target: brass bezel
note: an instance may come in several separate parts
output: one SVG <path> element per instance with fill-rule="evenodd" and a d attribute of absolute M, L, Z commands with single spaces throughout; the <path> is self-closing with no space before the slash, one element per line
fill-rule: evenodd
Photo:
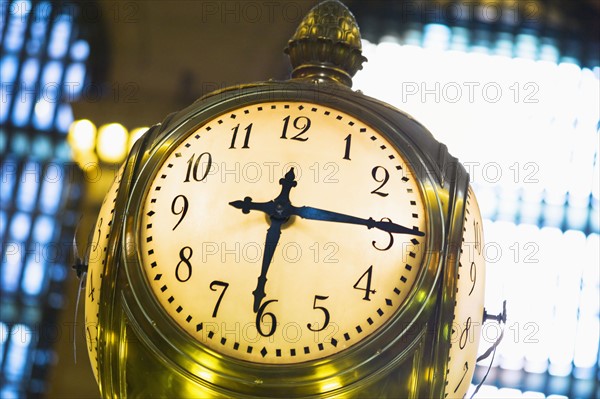
<path fill-rule="evenodd" d="M 119 294 L 130 325 L 148 349 L 164 361 L 166 366 L 201 385 L 221 394 L 241 397 L 248 395 L 310 396 L 322 393 L 325 386 L 337 387 L 334 393 L 339 394 L 353 390 L 358 385 L 379 378 L 412 353 L 413 348 L 431 316 L 438 293 L 438 284 L 442 268 L 442 253 L 446 239 L 442 204 L 438 195 L 441 189 L 435 170 L 433 147 L 424 151 L 413 137 L 430 134 L 410 117 L 383 103 L 336 84 L 316 84 L 304 81 L 290 81 L 278 83 L 264 83 L 221 91 L 208 96 L 174 116 L 146 154 L 144 161 L 134 178 L 125 213 L 126 217 L 121 236 L 122 262 L 128 288 Z M 241 107 L 266 101 L 309 102 L 334 108 L 355 116 L 386 137 L 412 166 L 412 172 L 418 181 L 427 216 L 428 239 L 423 265 L 407 299 L 392 318 L 371 335 L 349 348 L 329 357 L 295 364 L 275 365 L 246 362 L 223 356 L 202 345 L 180 328 L 158 303 L 147 283 L 137 248 L 140 228 L 139 211 L 155 173 L 172 150 L 192 132 L 214 117 Z M 211 375 L 211 381 L 201 378 L 200 375 Z M 432 145 L 438 143 L 431 137 Z"/>

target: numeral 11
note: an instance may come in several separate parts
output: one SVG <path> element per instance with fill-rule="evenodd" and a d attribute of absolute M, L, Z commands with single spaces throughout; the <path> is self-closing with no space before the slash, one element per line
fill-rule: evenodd
<path fill-rule="evenodd" d="M 242 147 L 240 148 L 244 149 L 248 149 L 249 147 L 249 140 L 252 127 L 252 123 L 251 123 L 244 129 L 246 132 L 244 139 L 244 143 Z M 241 125 L 237 124 L 232 130 L 233 130 L 233 134 L 231 142 L 229 149 L 236 149 L 235 144 L 238 132 L 239 126 Z"/>

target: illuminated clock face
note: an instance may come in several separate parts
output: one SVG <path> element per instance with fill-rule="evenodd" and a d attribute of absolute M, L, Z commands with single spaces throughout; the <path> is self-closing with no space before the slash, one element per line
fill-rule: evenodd
<path fill-rule="evenodd" d="M 323 358 L 347 349 L 371 336 L 391 318 L 405 302 L 421 269 L 428 237 L 426 213 L 421 189 L 403 155 L 381 134 L 356 117 L 322 105 L 296 102 L 269 102 L 242 107 L 214 118 L 191 133 L 168 153 L 148 184 L 141 209 L 138 233 L 142 268 L 152 292 L 160 305 L 178 326 L 211 352 L 255 363 L 290 364 Z"/>
<path fill-rule="evenodd" d="M 113 218 L 115 203 L 119 185 L 122 177 L 123 168 L 121 168 L 118 173 L 101 207 L 93 233 L 92 242 L 88 244 L 90 252 L 89 254 L 86 287 L 85 312 L 85 324 L 87 345 L 94 375 L 98 382 L 98 339 L 99 335 L 98 326 L 101 287 L 106 265 L 108 250 L 108 244 Z"/>
<path fill-rule="evenodd" d="M 468 390 L 475 368 L 482 321 L 485 279 L 485 260 L 483 254 L 483 248 L 482 221 L 478 204 L 471 188 L 469 188 L 466 200 L 465 216 L 463 229 L 464 231 L 459 262 L 456 299 L 453 321 L 445 397 L 450 398 L 463 398 Z"/>

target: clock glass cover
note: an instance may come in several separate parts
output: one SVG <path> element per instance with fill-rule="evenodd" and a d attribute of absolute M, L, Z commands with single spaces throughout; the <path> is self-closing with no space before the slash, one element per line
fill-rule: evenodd
<path fill-rule="evenodd" d="M 384 326 L 410 296 L 425 255 L 428 228 L 422 190 L 402 152 L 383 135 L 354 116 L 330 107 L 307 102 L 277 101 L 249 105 L 221 114 L 192 130 L 165 152 L 153 177 L 147 184 L 138 224 L 140 263 L 153 296 L 172 321 L 211 353 L 256 363 L 289 364 L 324 358 L 359 343 Z"/>

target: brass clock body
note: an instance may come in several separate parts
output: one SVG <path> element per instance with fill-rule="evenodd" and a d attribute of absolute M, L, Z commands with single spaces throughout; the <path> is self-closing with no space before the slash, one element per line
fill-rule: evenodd
<path fill-rule="evenodd" d="M 148 392 L 188 392 L 192 396 L 293 396 L 366 394 L 382 388 L 375 382 L 392 378 L 395 393 L 442 390 L 445 363 L 450 336 L 444 337 L 445 328 L 436 329 L 441 296 L 452 294 L 452 288 L 440 286 L 444 265 L 455 263 L 459 245 L 452 247 L 447 226 L 460 230 L 461 224 L 447 219 L 448 198 L 466 195 L 467 176 L 423 127 L 394 108 L 336 85 L 298 82 L 255 84 L 213 94 L 149 131 L 126 164 L 119 192 L 128 192 L 121 211 L 125 216 L 113 245 L 117 254 L 115 267 L 106 271 L 103 281 L 114 281 L 114 289 L 102 289 L 104 306 L 99 320 L 105 331 L 100 337 L 105 369 L 100 383 L 104 391 L 136 396 Z M 259 258 L 270 223 L 262 212 L 244 213 L 229 204 L 246 196 L 268 202 L 280 192 L 278 181 L 292 168 L 298 173 L 317 163 L 339 165 L 338 181 L 316 180 L 308 173 L 299 178 L 289 197 L 299 207 L 305 204 L 358 217 L 397 222 L 423 235 L 395 234 L 365 226 L 296 217 L 281 229 L 281 248 L 294 248 L 295 254 L 280 252 L 270 265 L 262 314 L 253 311 L 254 292 L 261 269 Z M 229 185 L 218 173 L 210 174 L 209 163 L 194 165 L 206 152 L 226 170 L 234 170 L 237 158 L 247 162 L 280 162 L 281 172 L 259 184 L 254 179 Z M 286 116 L 290 121 L 312 121 L 304 142 L 290 139 L 307 125 L 299 123 L 282 138 Z M 304 160 L 297 158 L 309 141 L 322 139 L 327 150 Z M 341 262 L 314 261 L 316 248 L 324 252 L 326 243 L 333 245 Z M 244 245 L 259 248 L 254 255 L 238 253 L 212 253 L 222 242 L 225 249 Z M 253 123 L 246 150 L 241 128 Z M 443 155 L 445 170 L 431 161 L 431 154 Z M 276 148 L 272 157 L 264 157 L 262 148 Z M 252 119 L 252 112 L 266 112 L 270 117 Z M 298 257 L 297 247 L 305 251 L 305 260 L 289 261 Z M 352 135 L 349 158 L 345 160 L 348 135 Z M 176 234 L 185 222 L 190 225 L 183 235 Z M 269 335 L 274 317 L 279 325 Z M 427 339 L 435 341 L 438 347 L 426 345 Z M 214 180 L 212 189 L 205 176 Z M 448 306 L 446 318 L 454 312 Z M 321 329 L 328 315 L 328 325 Z"/>
<path fill-rule="evenodd" d="M 481 250 L 481 218 L 464 169 L 422 125 L 397 109 L 346 87 L 352 73 L 341 67 L 326 72 L 310 62 L 295 68 L 295 79 L 233 87 L 210 94 L 150 129 L 133 147 L 112 190 L 114 209 L 109 233 L 99 220 L 96 227 L 106 249 L 101 255 L 102 262 L 90 262 L 88 275 L 101 275 L 97 302 L 86 304 L 86 313 L 97 325 L 97 344 L 89 347 L 103 397 L 279 397 L 284 398 L 464 397 L 474 370 L 483 306 L 484 265 Z M 293 58 L 307 52 L 304 38 L 287 48 Z M 351 60 L 361 57 L 350 50 Z"/>

